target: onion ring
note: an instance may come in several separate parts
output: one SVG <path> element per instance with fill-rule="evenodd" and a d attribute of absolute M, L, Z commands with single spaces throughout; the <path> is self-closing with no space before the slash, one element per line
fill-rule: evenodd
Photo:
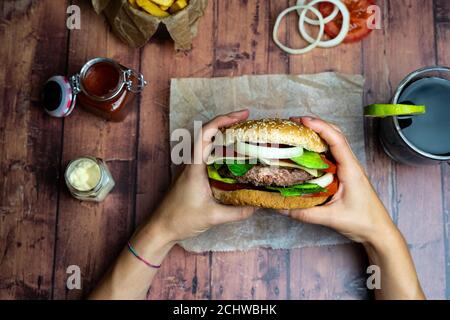
<path fill-rule="evenodd" d="M 238 141 L 236 144 L 236 150 L 239 154 L 243 154 L 250 157 L 262 158 L 271 159 L 288 159 L 294 157 L 301 156 L 303 153 L 303 148 L 301 147 L 277 148 L 260 146 L 249 144 L 244 142 Z"/>
<path fill-rule="evenodd" d="M 319 10 L 315 8 L 309 4 L 307 5 L 298 5 L 290 7 L 281 12 L 278 16 L 275 23 L 273 31 L 273 39 L 277 46 L 281 49 L 287 53 L 292 54 L 301 54 L 306 53 L 310 51 L 319 45 L 324 34 L 324 20 L 322 15 Z M 316 40 L 312 39 L 308 34 L 309 39 L 311 39 L 314 41 L 307 41 L 311 44 L 306 47 L 297 49 L 288 47 L 284 45 L 279 41 L 278 36 L 278 30 L 281 22 L 284 17 L 289 13 L 295 10 L 298 10 L 303 8 L 302 13 L 307 11 L 306 9 L 310 10 L 317 16 L 319 23 L 319 32 Z M 299 24 L 302 19 L 300 17 Z"/>
<path fill-rule="evenodd" d="M 314 0 L 308 4 L 306 9 L 301 11 L 299 22 L 299 30 L 303 38 L 310 43 L 317 43 L 317 47 L 327 48 L 335 46 L 343 42 L 345 38 L 348 33 L 350 26 L 350 15 L 349 11 L 344 3 L 339 0 Z M 334 38 L 330 40 L 322 41 L 317 42 L 317 39 L 315 40 L 307 33 L 302 22 L 305 20 L 307 11 L 312 9 L 314 5 L 321 2 L 328 2 L 334 4 L 342 14 L 343 20 L 341 29 L 338 35 Z M 314 15 L 316 13 L 313 11 Z"/>
<path fill-rule="evenodd" d="M 330 22 L 336 17 L 339 12 L 339 10 L 337 6 L 335 5 L 333 10 L 332 13 L 325 18 L 324 19 L 324 24 L 326 24 Z M 308 24 L 313 25 L 320 25 L 320 24 L 319 20 L 312 19 L 308 17 L 305 17 L 305 20 Z M 307 0 L 298 0 L 296 5 L 305 5 L 305 1 Z M 297 10 L 299 17 L 303 10 Z"/>

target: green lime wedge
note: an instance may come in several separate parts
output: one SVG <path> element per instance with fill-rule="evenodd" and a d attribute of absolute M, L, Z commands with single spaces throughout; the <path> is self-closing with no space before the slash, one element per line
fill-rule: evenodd
<path fill-rule="evenodd" d="M 426 111 L 426 107 L 422 105 L 416 105 L 394 104 L 372 104 L 364 107 L 364 116 L 369 117 L 381 117 L 396 116 L 409 115 L 424 114 Z"/>

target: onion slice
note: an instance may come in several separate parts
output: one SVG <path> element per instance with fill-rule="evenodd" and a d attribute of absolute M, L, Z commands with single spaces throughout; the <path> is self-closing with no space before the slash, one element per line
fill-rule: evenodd
<path fill-rule="evenodd" d="M 337 6 L 334 6 L 334 8 L 331 14 L 324 18 L 323 22 L 326 24 L 330 22 L 336 17 L 339 12 L 339 10 Z M 305 17 L 305 22 L 311 25 L 320 25 L 320 21 L 316 19 L 312 19 L 308 17 Z M 305 1 L 307 0 L 298 0 L 296 5 L 305 5 Z M 297 10 L 299 17 L 303 10 L 299 10 L 301 9 Z"/>
<path fill-rule="evenodd" d="M 259 158 L 259 159 L 263 158 L 270 159 L 289 159 L 295 157 L 301 156 L 303 153 L 303 148 L 301 147 L 278 148 L 272 147 L 259 146 L 250 144 L 243 142 L 238 141 L 236 144 L 236 148 L 238 153 L 251 157 Z"/>
<path fill-rule="evenodd" d="M 317 184 L 318 185 L 323 188 L 325 188 L 331 184 L 333 182 L 334 178 L 333 174 L 331 173 L 326 173 L 326 174 L 318 178 L 307 181 L 307 183 Z"/>
<path fill-rule="evenodd" d="M 245 156 L 222 156 L 210 155 L 206 161 L 206 164 L 209 165 L 214 163 L 225 164 L 228 160 L 235 161 L 249 162 L 250 163 L 254 164 L 258 163 L 256 158 L 252 158 Z"/>
<path fill-rule="evenodd" d="M 318 47 L 326 48 L 333 47 L 343 42 L 348 33 L 350 26 L 350 14 L 348 9 L 344 3 L 340 0 L 312 0 L 300 14 L 299 25 L 299 29 L 300 33 L 305 40 L 312 44 L 317 44 Z M 342 24 L 341 29 L 338 35 L 334 38 L 330 40 L 322 41 L 317 42 L 317 39 L 312 38 L 307 32 L 304 26 L 305 22 L 307 18 L 306 15 L 308 10 L 312 10 L 313 6 L 321 2 L 328 2 L 334 4 L 337 9 L 341 12 L 342 16 Z M 313 11 L 314 15 L 316 13 Z"/>
<path fill-rule="evenodd" d="M 279 48 L 289 54 L 303 54 L 308 52 L 314 49 L 320 43 L 322 38 L 324 34 L 324 25 L 325 25 L 323 17 L 320 11 L 308 4 L 309 5 L 298 5 L 290 7 L 281 12 L 278 16 L 275 23 L 273 31 L 273 39 Z M 278 32 L 280 24 L 283 18 L 289 13 L 295 10 L 298 10 L 303 8 L 302 13 L 310 10 L 317 16 L 319 24 L 319 31 L 316 39 L 311 42 L 309 40 L 310 45 L 303 48 L 291 48 L 284 45 L 279 41 L 278 36 Z M 300 24 L 301 19 L 300 17 L 299 24 Z M 311 39 L 311 37 L 308 38 Z"/>

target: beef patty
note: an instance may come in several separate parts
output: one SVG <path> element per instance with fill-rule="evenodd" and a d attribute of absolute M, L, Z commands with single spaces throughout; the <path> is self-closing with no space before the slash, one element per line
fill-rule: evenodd
<path fill-rule="evenodd" d="M 219 171 L 219 174 L 223 177 L 228 177 L 233 178 L 240 183 L 248 183 L 257 186 L 276 186 L 285 187 L 303 183 L 308 180 L 313 179 L 313 176 L 304 170 L 292 168 L 272 167 L 258 164 L 251 168 L 245 175 L 238 177 L 235 176 L 230 172 L 226 166 L 222 166 Z"/>

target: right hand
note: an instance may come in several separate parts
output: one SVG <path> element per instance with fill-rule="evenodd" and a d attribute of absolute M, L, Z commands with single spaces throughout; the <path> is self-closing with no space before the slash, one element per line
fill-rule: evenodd
<path fill-rule="evenodd" d="M 342 132 L 335 126 L 319 119 L 307 117 L 301 118 L 291 118 L 292 121 L 299 122 L 319 134 L 328 144 L 331 152 L 336 161 L 337 169 L 337 176 L 339 180 L 339 187 L 337 192 L 329 202 L 322 206 L 305 209 L 290 210 L 288 214 L 293 218 L 303 222 L 322 225 L 332 228 L 354 241 L 361 243 L 371 243 L 381 236 L 398 232 L 388 213 L 372 186 L 362 167 L 356 158 Z"/>
<path fill-rule="evenodd" d="M 193 237 L 207 230 L 212 227 L 220 224 L 238 221 L 249 218 L 254 212 L 255 208 L 247 206 L 231 206 L 218 203 L 213 197 L 207 174 L 206 164 L 203 160 L 201 163 L 187 165 L 178 177 L 158 208 L 151 218 L 146 228 L 151 231 L 157 229 L 157 233 L 165 235 L 166 241 L 171 243 Z M 197 137 L 195 149 L 197 160 L 206 159 L 213 147 L 212 140 L 220 128 L 229 126 L 247 119 L 249 115 L 249 110 L 241 110 L 214 118 L 203 127 L 202 134 Z"/>

